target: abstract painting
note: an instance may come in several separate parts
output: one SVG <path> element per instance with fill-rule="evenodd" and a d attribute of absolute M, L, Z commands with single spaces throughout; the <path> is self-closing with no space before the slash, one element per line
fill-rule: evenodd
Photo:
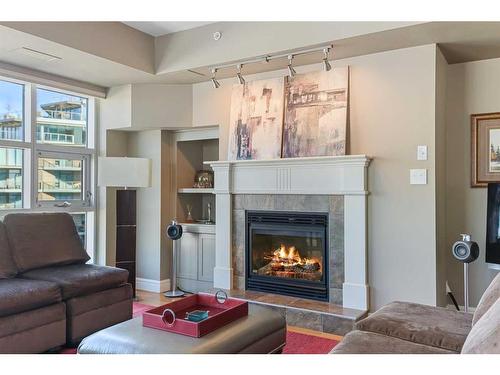
<path fill-rule="evenodd" d="M 349 74 L 348 67 L 341 67 L 326 71 L 318 71 L 305 74 L 296 75 L 292 78 L 287 78 L 285 86 L 285 114 L 283 134 L 283 146 L 282 157 L 286 158 L 301 157 L 346 155 L 346 139 L 348 96 L 348 78 Z"/>
<path fill-rule="evenodd" d="M 283 115 L 284 77 L 276 79 L 260 80 L 234 85 L 232 90 L 230 116 L 228 159 L 233 160 L 279 159 L 281 155 L 282 133 Z"/>

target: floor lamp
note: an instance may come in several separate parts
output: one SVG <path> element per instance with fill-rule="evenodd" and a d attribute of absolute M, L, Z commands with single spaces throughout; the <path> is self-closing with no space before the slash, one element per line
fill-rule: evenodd
<path fill-rule="evenodd" d="M 151 186 L 151 160 L 144 158 L 114 157 L 99 157 L 98 162 L 98 186 L 103 187 L 115 187 L 120 188 L 116 192 L 116 267 L 128 270 L 129 274 L 128 282 L 132 285 L 134 299 L 136 296 L 136 227 L 137 223 L 136 216 L 136 192 L 135 188 L 143 188 Z"/>

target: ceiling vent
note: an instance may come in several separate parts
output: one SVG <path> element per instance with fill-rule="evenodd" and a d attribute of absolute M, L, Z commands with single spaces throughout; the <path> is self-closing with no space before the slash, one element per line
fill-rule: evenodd
<path fill-rule="evenodd" d="M 29 48 L 25 47 L 21 47 L 21 48 L 15 50 L 12 52 L 17 52 L 25 55 L 33 57 L 39 60 L 48 61 L 46 62 L 52 61 L 59 60 L 63 59 L 61 57 L 53 55 L 39 51 Z"/>

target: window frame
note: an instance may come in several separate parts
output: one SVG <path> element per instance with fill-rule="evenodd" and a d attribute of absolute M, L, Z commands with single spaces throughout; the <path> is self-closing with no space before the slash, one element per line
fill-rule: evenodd
<path fill-rule="evenodd" d="M 0 218 L 10 213 L 29 212 L 61 212 L 86 214 L 86 248 L 91 258 L 95 259 L 96 237 L 96 224 L 97 206 L 96 197 L 97 185 L 96 174 L 97 152 L 97 142 L 96 99 L 89 95 L 12 78 L 0 75 L 0 80 L 24 85 L 23 108 L 23 140 L 0 140 L 0 147 L 5 148 L 23 149 L 22 208 L 0 209 Z M 37 88 L 63 94 L 81 97 L 87 99 L 86 128 L 86 140 L 84 145 L 61 145 L 45 143 L 38 143 L 36 138 L 37 124 Z M 64 159 L 70 157 L 84 160 L 84 167 L 82 187 L 84 194 L 81 201 L 71 201 L 70 207 L 57 207 L 54 202 L 60 203 L 61 201 L 48 201 L 38 202 L 38 159 L 40 155 Z"/>

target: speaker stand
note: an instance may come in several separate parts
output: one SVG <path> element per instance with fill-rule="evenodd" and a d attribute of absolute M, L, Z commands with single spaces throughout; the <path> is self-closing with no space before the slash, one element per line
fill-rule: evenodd
<path fill-rule="evenodd" d="M 468 263 L 464 263 L 464 311 L 467 313 L 469 309 L 469 292 L 468 268 L 469 264 Z"/>
<path fill-rule="evenodd" d="M 174 240 L 173 243 L 173 248 L 172 269 L 172 286 L 171 290 L 164 293 L 164 296 L 170 298 L 182 297 L 186 294 L 185 293 L 177 288 L 177 275 L 176 277 L 177 269 L 177 241 L 179 240 Z"/>

